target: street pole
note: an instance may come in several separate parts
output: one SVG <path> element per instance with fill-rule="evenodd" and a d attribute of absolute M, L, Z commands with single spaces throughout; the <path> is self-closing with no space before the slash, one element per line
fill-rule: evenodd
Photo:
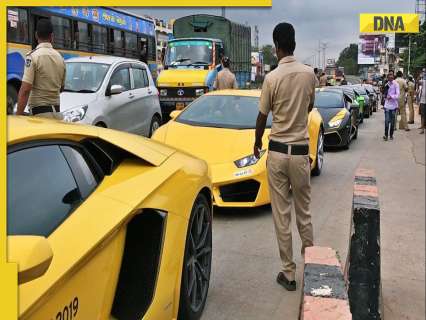
<path fill-rule="evenodd" d="M 321 42 L 322 41 L 318 40 L 318 67 L 321 68 Z"/>
<path fill-rule="evenodd" d="M 223 16 L 221 17 L 225 17 L 226 13 L 225 12 L 225 7 L 222 7 L 222 11 L 221 9 L 222 13 L 221 15 Z"/>
<path fill-rule="evenodd" d="M 408 59 L 408 70 L 407 75 L 411 74 L 410 73 L 411 57 L 411 36 L 409 33 L 409 41 L 408 56 L 409 54 Z"/>

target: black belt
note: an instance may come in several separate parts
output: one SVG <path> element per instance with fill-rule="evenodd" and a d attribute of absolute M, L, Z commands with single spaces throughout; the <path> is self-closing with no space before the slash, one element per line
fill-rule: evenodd
<path fill-rule="evenodd" d="M 290 154 L 293 155 L 308 155 L 309 153 L 309 146 L 306 144 L 301 145 L 297 144 L 287 145 L 289 144 L 281 143 L 276 141 L 270 140 L 269 143 L 269 150 L 286 154 L 289 154 L 289 146 L 291 146 L 290 149 Z"/>
<path fill-rule="evenodd" d="M 53 107 L 56 112 L 60 112 L 60 108 L 59 105 L 52 105 L 50 106 L 40 106 L 32 107 L 31 109 L 31 113 L 32 115 L 36 115 L 42 113 L 54 112 L 53 111 Z"/>

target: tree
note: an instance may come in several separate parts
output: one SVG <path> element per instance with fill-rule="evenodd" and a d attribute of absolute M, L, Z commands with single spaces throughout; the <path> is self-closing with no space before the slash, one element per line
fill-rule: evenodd
<path fill-rule="evenodd" d="M 404 71 L 408 73 L 408 63 L 410 60 L 410 73 L 415 75 L 419 73 L 426 65 L 426 21 L 419 27 L 419 33 L 415 34 L 408 34 L 404 35 L 404 39 L 405 38 L 411 37 L 411 59 L 408 58 L 409 53 L 409 49 L 405 50 L 401 57 L 403 61 L 403 65 Z"/>
<path fill-rule="evenodd" d="M 358 55 L 358 45 L 356 44 L 350 44 L 349 46 L 342 50 L 340 54 L 337 62 L 337 66 L 342 67 L 344 67 L 345 73 L 346 74 L 353 75 L 357 75 L 358 73 L 358 61 L 357 63 Z"/>
<path fill-rule="evenodd" d="M 263 55 L 264 64 L 271 65 L 269 66 L 277 65 L 277 58 L 274 53 L 275 53 L 275 50 L 272 45 L 266 45 L 261 48 L 261 53 L 262 51 Z"/>

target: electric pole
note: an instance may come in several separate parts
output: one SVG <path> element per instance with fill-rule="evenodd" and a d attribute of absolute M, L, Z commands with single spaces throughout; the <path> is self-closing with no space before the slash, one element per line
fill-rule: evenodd
<path fill-rule="evenodd" d="M 225 7 L 222 7 L 221 12 L 222 10 L 221 16 L 224 17 L 226 16 Z"/>
<path fill-rule="evenodd" d="M 254 44 L 256 51 L 259 51 L 259 29 L 257 25 L 255 25 L 254 30 Z"/>

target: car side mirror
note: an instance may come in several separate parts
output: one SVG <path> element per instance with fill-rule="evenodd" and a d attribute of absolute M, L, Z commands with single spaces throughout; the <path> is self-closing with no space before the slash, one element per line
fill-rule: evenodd
<path fill-rule="evenodd" d="M 176 119 L 182 111 L 183 110 L 175 110 L 170 113 L 170 118 L 172 119 Z"/>
<path fill-rule="evenodd" d="M 18 284 L 22 284 L 38 278 L 45 274 L 49 267 L 53 258 L 53 252 L 47 238 L 40 236 L 27 236 L 21 235 L 17 236 L 7 236 L 8 252 L 8 262 L 13 262 L 18 264 Z"/>
<path fill-rule="evenodd" d="M 106 96 L 116 95 L 121 93 L 124 92 L 124 87 L 120 85 L 116 84 L 109 86 L 106 92 Z"/>

